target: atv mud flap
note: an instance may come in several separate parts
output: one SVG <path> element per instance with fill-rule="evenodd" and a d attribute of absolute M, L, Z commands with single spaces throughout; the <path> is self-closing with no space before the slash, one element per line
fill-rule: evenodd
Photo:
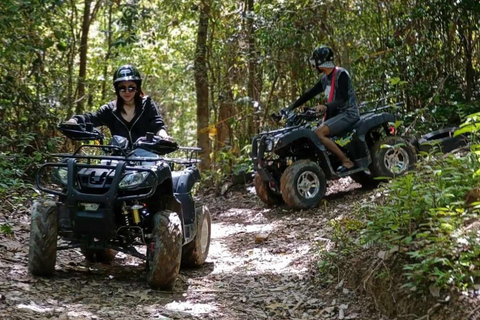
<path fill-rule="evenodd" d="M 266 146 L 267 136 L 263 135 L 264 136 L 258 136 L 253 139 L 252 144 L 252 161 L 254 165 L 254 171 L 259 173 L 263 181 L 272 182 L 276 182 L 272 175 L 268 171 L 264 169 L 263 163 L 263 159 L 265 151 Z"/>
<path fill-rule="evenodd" d="M 185 242 L 186 243 L 190 242 L 196 235 L 195 222 L 195 203 L 191 193 L 192 189 L 196 182 L 200 180 L 201 177 L 198 168 L 194 167 L 188 167 L 182 171 L 173 171 L 172 175 L 174 194 L 175 198 L 181 203 L 183 219 L 183 227 Z"/>
<path fill-rule="evenodd" d="M 71 215 L 73 228 L 77 236 L 85 235 L 101 239 L 108 239 L 115 235 L 114 204 L 117 198 L 119 184 L 126 167 L 126 163 L 122 161 L 117 164 L 115 170 L 115 174 L 110 188 L 105 194 L 88 194 L 80 192 L 75 186 L 75 177 L 77 173 L 77 168 L 76 159 L 69 159 L 67 162 L 68 169 L 67 200 L 67 205 Z"/>
<path fill-rule="evenodd" d="M 102 239 L 107 239 L 114 235 L 115 228 L 114 230 L 115 224 L 113 220 L 114 214 L 113 209 L 98 209 L 96 212 L 88 211 L 77 210 L 74 215 L 75 232 L 79 235 L 86 235 L 97 238 Z"/>

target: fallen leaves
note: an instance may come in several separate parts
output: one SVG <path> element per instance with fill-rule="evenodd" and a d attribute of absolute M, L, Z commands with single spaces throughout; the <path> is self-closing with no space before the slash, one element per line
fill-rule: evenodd
<path fill-rule="evenodd" d="M 0 223 L 6 213 L 15 235 L 9 238 L 0 235 L 0 318 L 9 319 L 8 315 L 15 313 L 22 319 L 52 318 L 59 319 L 126 319 L 137 320 L 150 318 L 161 319 L 338 319 L 354 319 L 360 315 L 365 305 L 356 305 L 356 294 L 347 289 L 345 280 L 337 279 L 331 287 L 319 280 L 315 256 L 319 243 L 323 248 L 332 245 L 330 220 L 341 214 L 349 214 L 351 201 L 328 198 L 322 207 L 310 210 L 294 211 L 284 207 L 265 208 L 253 193 L 240 192 L 233 187 L 225 189 L 224 196 L 209 195 L 204 198 L 212 213 L 212 245 L 207 264 L 201 269 L 182 270 L 173 292 L 151 291 L 145 284 L 145 264 L 139 260 L 128 256 L 119 256 L 112 265 L 88 264 L 78 250 L 60 251 L 57 255 L 56 275 L 52 278 L 32 278 L 27 272 L 28 240 L 29 231 L 28 202 L 17 208 L 18 212 L 0 212 Z M 341 183 L 338 190 L 346 186 Z"/>

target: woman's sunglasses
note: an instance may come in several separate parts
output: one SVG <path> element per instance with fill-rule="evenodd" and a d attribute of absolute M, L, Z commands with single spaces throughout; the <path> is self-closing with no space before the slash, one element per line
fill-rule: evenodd
<path fill-rule="evenodd" d="M 124 86 L 120 86 L 119 88 L 119 92 L 124 93 L 128 91 L 130 93 L 134 92 L 138 89 L 137 88 L 136 86 L 128 86 L 128 88 Z"/>

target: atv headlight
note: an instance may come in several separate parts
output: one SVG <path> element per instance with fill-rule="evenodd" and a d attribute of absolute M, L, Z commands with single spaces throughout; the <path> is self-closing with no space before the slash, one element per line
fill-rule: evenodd
<path fill-rule="evenodd" d="M 273 150 L 274 142 L 273 140 L 269 139 L 268 138 L 265 142 L 265 151 L 270 152 Z"/>
<path fill-rule="evenodd" d="M 150 172 L 146 171 L 141 171 L 143 172 L 135 172 L 126 174 L 121 181 L 119 185 L 119 188 L 131 188 L 136 187 L 142 184 L 147 178 Z"/>
<path fill-rule="evenodd" d="M 65 185 L 67 184 L 67 181 L 68 171 L 66 167 L 56 167 L 58 168 L 54 169 L 53 174 L 54 178 L 59 182 L 60 182 Z"/>

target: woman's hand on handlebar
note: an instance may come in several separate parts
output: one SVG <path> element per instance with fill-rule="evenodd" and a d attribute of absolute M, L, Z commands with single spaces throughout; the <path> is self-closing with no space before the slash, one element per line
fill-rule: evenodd
<path fill-rule="evenodd" d="M 318 105 L 314 107 L 314 110 L 318 113 L 322 113 L 326 112 L 327 108 L 327 106 L 323 105 Z"/>
<path fill-rule="evenodd" d="M 160 137 L 161 137 L 161 139 L 173 142 L 175 140 L 170 136 L 169 136 L 167 132 L 163 129 L 160 129 L 157 133 L 156 135 Z"/>
<path fill-rule="evenodd" d="M 72 118 L 62 123 L 63 124 L 77 125 L 78 123 L 76 119 Z"/>

